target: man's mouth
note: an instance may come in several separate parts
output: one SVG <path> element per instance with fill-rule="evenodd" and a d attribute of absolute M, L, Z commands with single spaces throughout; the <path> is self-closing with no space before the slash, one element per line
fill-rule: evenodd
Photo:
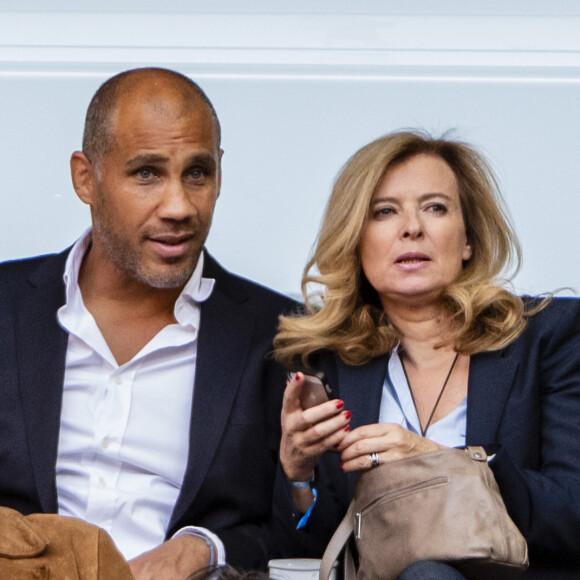
<path fill-rule="evenodd" d="M 174 234 L 158 235 L 150 237 L 149 239 L 154 242 L 171 246 L 175 246 L 184 243 L 188 242 L 193 236 L 192 232 L 187 234 L 175 235 Z"/>
<path fill-rule="evenodd" d="M 163 259 L 173 260 L 180 259 L 189 253 L 191 247 L 191 243 L 195 236 L 192 232 L 185 234 L 160 234 L 146 237 L 147 241 L 151 244 L 157 254 Z"/>

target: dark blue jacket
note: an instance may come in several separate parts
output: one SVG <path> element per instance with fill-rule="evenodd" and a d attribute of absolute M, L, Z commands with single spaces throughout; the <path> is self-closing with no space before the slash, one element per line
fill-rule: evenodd
<path fill-rule="evenodd" d="M 280 412 L 285 378 L 283 369 L 269 358 L 279 314 L 294 308 L 291 300 L 227 272 L 206 253 L 204 276 L 216 279 L 212 296 L 202 304 L 195 387 L 190 432 L 188 465 L 182 488 L 170 520 L 168 537 L 185 524 L 203 526 L 217 533 L 224 543 L 229 563 L 249 568 L 264 568 L 269 558 L 285 556 L 282 544 L 270 531 L 272 487 L 277 463 L 280 431 Z M 53 513 L 58 510 L 55 474 L 65 360 L 68 334 L 58 325 L 56 313 L 65 300 L 63 273 L 68 252 L 2 264 L 0 270 L 0 504 L 27 514 L 36 512 Z"/>

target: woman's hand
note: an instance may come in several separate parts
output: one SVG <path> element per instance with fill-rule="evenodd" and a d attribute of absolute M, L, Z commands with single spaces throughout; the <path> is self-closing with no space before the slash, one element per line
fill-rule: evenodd
<path fill-rule="evenodd" d="M 345 404 L 340 400 L 332 400 L 305 410 L 300 406 L 300 397 L 302 386 L 304 382 L 304 375 L 299 372 L 288 380 L 284 396 L 281 416 L 282 432 L 282 439 L 280 449 L 280 458 L 282 466 L 288 478 L 292 481 L 307 481 L 312 477 L 314 469 L 324 452 L 331 449 L 337 449 L 349 431 L 350 412 L 343 410 Z"/>
<path fill-rule="evenodd" d="M 444 448 L 443 447 L 396 424 L 385 423 L 368 425 L 360 427 L 347 434 L 342 440 L 338 448 L 341 453 L 342 469 L 346 472 L 357 471 L 369 469 L 373 466 L 371 462 L 371 454 L 376 453 L 379 463 L 389 462 Z"/>

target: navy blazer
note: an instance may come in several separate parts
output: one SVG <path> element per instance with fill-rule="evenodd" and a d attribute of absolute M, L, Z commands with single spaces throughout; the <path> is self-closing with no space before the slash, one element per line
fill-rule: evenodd
<path fill-rule="evenodd" d="M 167 537 L 186 524 L 202 526 L 216 532 L 225 544 L 229 563 L 249 568 L 264 568 L 269 558 L 285 556 L 282 544 L 269 530 L 273 481 L 277 464 L 280 429 L 279 419 L 285 378 L 283 369 L 269 358 L 279 314 L 290 310 L 295 306 L 291 300 L 227 272 L 206 253 L 203 275 L 217 280 L 212 295 L 202 304 L 195 387 L 190 430 L 188 463 L 182 488 L 170 520 Z M 65 301 L 63 273 L 68 251 L 61 254 L 0 264 L 0 464 L 0 504 L 27 514 L 36 512 L 53 513 L 58 511 L 55 471 L 68 334 L 58 325 L 56 311 Z"/>
<path fill-rule="evenodd" d="M 509 514 L 528 541 L 531 567 L 521 578 L 580 578 L 580 299 L 555 298 L 546 308 L 531 318 L 523 334 L 509 346 L 497 351 L 471 356 L 468 383 L 466 444 L 481 445 L 496 455 L 491 464 Z M 361 367 L 347 366 L 336 355 L 327 353 L 320 356 L 318 365 L 325 373 L 352 415 L 351 428 L 378 422 L 383 383 L 387 372 L 388 356 L 377 357 Z M 314 557 L 319 557 L 353 497 L 357 479 L 356 474 L 345 475 L 340 471 L 338 453 L 327 452 L 321 461 L 318 480 L 319 498 L 305 529 L 296 535 L 302 550 Z M 286 503 L 287 517 L 297 517 L 289 500 L 280 491 L 279 502 Z"/>

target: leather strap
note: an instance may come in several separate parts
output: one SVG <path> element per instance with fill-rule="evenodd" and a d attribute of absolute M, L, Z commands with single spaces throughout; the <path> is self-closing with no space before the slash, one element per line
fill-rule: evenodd
<path fill-rule="evenodd" d="M 486 462 L 488 457 L 486 452 L 484 448 L 480 446 L 469 446 L 465 448 L 465 451 L 469 457 L 471 459 L 475 461 Z"/>
<path fill-rule="evenodd" d="M 355 507 L 352 501 L 346 514 L 333 535 L 325 551 L 320 567 L 319 580 L 329 580 L 332 567 L 354 530 L 353 526 Z M 355 580 L 356 576 L 352 555 L 348 549 L 345 555 L 345 580 Z"/>

